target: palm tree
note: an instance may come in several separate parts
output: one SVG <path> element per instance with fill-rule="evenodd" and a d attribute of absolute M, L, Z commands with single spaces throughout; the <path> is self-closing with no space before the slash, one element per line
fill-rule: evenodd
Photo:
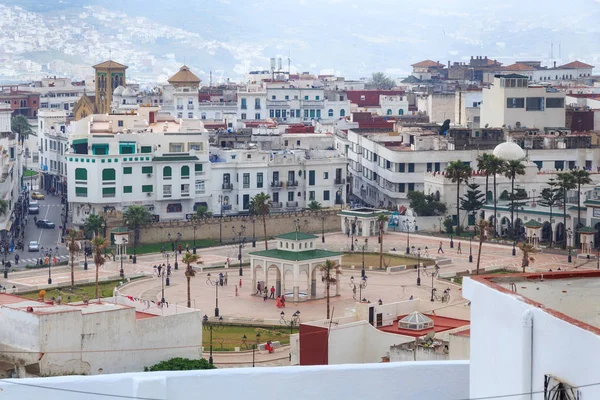
<path fill-rule="evenodd" d="M 194 255 L 196 251 L 196 230 L 200 228 L 201 222 L 203 219 L 207 218 L 212 214 L 208 212 L 208 208 L 205 206 L 200 206 L 196 208 L 196 213 L 192 216 L 192 220 L 194 232 L 194 243 L 193 241 Z"/>
<path fill-rule="evenodd" d="M 330 288 L 331 284 L 337 283 L 338 279 L 338 275 L 341 274 L 341 268 L 339 264 L 335 261 L 331 260 L 326 260 L 323 264 L 318 267 L 321 272 L 322 276 L 322 282 L 325 282 L 326 287 L 327 309 L 327 319 L 331 318 L 330 317 Z"/>
<path fill-rule="evenodd" d="M 505 163 L 504 168 L 504 173 L 505 177 L 511 179 L 511 234 L 513 239 L 516 238 L 516 233 L 514 223 L 514 209 L 515 211 L 514 202 L 515 198 L 514 185 L 515 179 L 517 175 L 525 175 L 525 167 L 523 163 L 519 160 L 510 160 Z"/>
<path fill-rule="evenodd" d="M 104 218 L 96 214 L 90 214 L 84 221 L 83 225 L 83 229 L 86 238 L 90 238 L 95 236 L 99 234 L 103 226 L 104 222 Z"/>
<path fill-rule="evenodd" d="M 530 263 L 535 261 L 535 259 L 529 255 L 532 254 L 536 252 L 535 246 L 531 243 L 523 242 L 519 244 L 519 248 L 522 252 L 523 253 L 522 260 L 522 264 L 521 266 L 523 270 L 524 274 L 527 266 L 528 267 Z"/>
<path fill-rule="evenodd" d="M 567 225 L 566 221 L 567 217 L 567 191 L 575 188 L 576 184 L 571 174 L 567 172 L 564 172 L 557 175 L 558 186 L 563 193 L 563 198 L 562 202 L 563 208 L 563 216 L 564 238 L 564 245 L 563 249 L 567 247 L 567 231 L 566 233 Z"/>
<path fill-rule="evenodd" d="M 9 205 L 8 201 L 4 200 L 0 200 L 0 215 L 6 216 L 8 212 L 9 209 Z"/>
<path fill-rule="evenodd" d="M 75 254 L 80 251 L 80 247 L 78 242 L 81 237 L 81 232 L 75 229 L 71 229 L 68 233 L 67 238 L 67 248 L 70 254 L 71 262 L 71 287 L 73 288 L 75 287 L 74 278 L 74 268 Z"/>
<path fill-rule="evenodd" d="M 192 266 L 198 259 L 198 255 L 186 252 L 181 261 L 187 265 L 187 267 L 185 272 L 185 276 L 187 280 L 187 307 L 191 309 L 191 291 L 190 286 L 191 278 L 195 277 L 196 273 Z"/>
<path fill-rule="evenodd" d="M 573 180 L 577 187 L 577 213 L 578 217 L 577 222 L 577 226 L 576 230 L 578 231 L 581 226 L 585 226 L 585 223 L 582 224 L 581 219 L 581 186 L 590 184 L 592 181 L 590 177 L 590 172 L 586 170 L 582 169 L 576 169 L 569 172 L 573 179 Z"/>
<path fill-rule="evenodd" d="M 97 234 L 92 241 L 92 247 L 94 251 L 94 261 L 96 270 L 95 283 L 95 295 L 99 303 L 99 289 L 98 285 L 99 279 L 99 268 L 105 264 L 107 258 L 110 258 L 110 256 L 102 253 L 109 245 L 108 241 L 103 237 Z"/>
<path fill-rule="evenodd" d="M 489 168 L 489 161 L 492 156 L 493 158 L 493 154 L 485 153 L 480 155 L 477 158 L 477 166 L 478 170 L 483 171 L 485 175 L 485 202 L 487 205 L 487 195 L 489 188 L 489 177 L 490 173 Z"/>
<path fill-rule="evenodd" d="M 33 131 L 32 128 L 27 119 L 24 115 L 16 115 L 11 118 L 11 132 L 19 134 L 19 142 L 21 143 L 25 140 L 31 135 L 36 136 Z"/>
<path fill-rule="evenodd" d="M 478 225 L 479 227 L 479 245 L 477 261 L 476 270 L 476 274 L 479 275 L 480 263 L 481 254 L 482 250 L 482 245 L 486 238 L 488 234 L 490 229 L 490 225 L 489 222 L 484 219 L 481 219 Z"/>
<path fill-rule="evenodd" d="M 377 221 L 379 229 L 380 253 L 379 256 L 380 256 L 379 265 L 379 269 L 383 269 L 383 237 L 385 226 L 385 225 L 389 220 L 389 219 L 388 215 L 383 214 L 379 214 L 377 217 Z"/>
<path fill-rule="evenodd" d="M 452 180 L 452 182 L 457 184 L 456 202 L 457 216 L 457 232 L 456 230 L 457 235 L 460 235 L 460 188 L 461 183 L 468 181 L 472 174 L 472 170 L 470 166 L 466 164 L 459 159 L 455 161 L 449 163 L 446 169 L 446 177 Z"/>
<path fill-rule="evenodd" d="M 318 211 L 322 209 L 322 205 L 318 202 L 314 200 L 310 202 L 308 208 L 312 211 Z"/>
<path fill-rule="evenodd" d="M 268 239 L 267 232 L 266 215 L 269 213 L 272 202 L 269 195 L 262 192 L 251 198 L 250 203 L 250 209 L 254 215 L 261 215 L 263 220 L 264 231 L 265 249 L 268 250 Z"/>
<path fill-rule="evenodd" d="M 134 264 L 136 257 L 136 248 L 139 241 L 140 231 L 140 227 L 146 224 L 149 224 L 152 220 L 152 216 L 146 207 L 139 205 L 130 205 L 127 209 L 123 214 L 123 219 L 128 228 L 134 231 Z"/>
<path fill-rule="evenodd" d="M 540 199 L 538 203 L 543 206 L 549 208 L 550 232 L 550 242 L 549 246 L 551 249 L 553 241 L 552 218 L 553 214 L 552 212 L 554 207 L 558 206 L 562 202 L 563 198 L 563 194 L 561 189 L 557 187 L 558 185 L 554 178 L 551 178 L 547 184 L 551 187 L 543 189 L 540 195 Z"/>
<path fill-rule="evenodd" d="M 497 188 L 496 179 L 498 174 L 502 173 L 504 166 L 504 161 L 501 159 L 493 155 L 490 155 L 487 161 L 487 170 L 489 174 L 493 176 L 493 194 L 494 208 L 493 225 L 494 235 L 497 231 Z"/>

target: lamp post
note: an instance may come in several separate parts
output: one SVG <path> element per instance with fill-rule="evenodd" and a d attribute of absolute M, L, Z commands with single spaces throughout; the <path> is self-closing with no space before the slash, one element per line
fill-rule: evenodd
<path fill-rule="evenodd" d="M 321 216 L 322 228 L 322 243 L 325 243 L 324 229 L 325 219 L 326 219 L 325 215 L 323 215 Z"/>
<path fill-rule="evenodd" d="M 253 354 L 252 359 L 252 367 L 255 367 L 255 351 L 260 339 L 261 333 L 260 335 L 260 332 L 256 334 L 256 343 L 253 343 L 252 346 L 252 350 Z M 247 349 L 247 338 L 245 334 L 244 334 L 242 338 L 242 342 L 246 347 Z"/>
<path fill-rule="evenodd" d="M 294 326 L 298 326 L 300 322 L 300 312 L 298 309 L 297 311 L 293 313 L 292 317 L 290 320 L 286 320 L 285 317 L 285 312 L 281 310 L 280 317 L 280 323 L 284 325 L 289 325 L 290 327 L 290 335 L 291 333 L 292 335 Z"/>
<path fill-rule="evenodd" d="M 218 293 L 219 283 L 220 283 L 219 279 L 212 279 L 210 273 L 207 273 L 207 278 L 206 283 L 207 285 L 211 285 L 215 287 L 215 317 L 219 317 L 218 297 Z"/>
<path fill-rule="evenodd" d="M 175 270 L 178 270 L 178 263 L 177 259 L 178 247 L 178 243 L 181 239 L 181 235 L 182 236 L 180 232 L 178 232 L 176 238 L 172 237 L 171 233 L 168 233 L 168 238 L 170 241 L 172 245 L 172 250 L 174 251 L 175 255 L 175 261 L 174 266 Z"/>
<path fill-rule="evenodd" d="M 125 276 L 125 274 L 124 276 L 123 261 L 123 253 L 124 245 L 128 243 L 128 241 L 126 238 L 122 238 L 121 245 L 121 252 L 120 257 L 121 259 L 120 276 L 123 280 Z"/>
<path fill-rule="evenodd" d="M 48 283 L 49 285 L 52 284 L 51 271 L 52 260 L 51 258 L 51 254 L 50 252 L 48 269 Z M 6 266 L 6 263 L 5 264 Z"/>
<path fill-rule="evenodd" d="M 166 286 L 169 286 L 170 282 L 170 280 L 168 276 L 168 269 L 167 271 L 159 264 L 157 268 L 159 276 L 161 277 L 161 304 L 165 305 L 165 297 L 164 293 L 165 281 L 165 275 L 167 275 L 166 280 Z"/>
<path fill-rule="evenodd" d="M 219 195 L 218 198 L 220 206 L 219 223 L 219 242 L 222 243 L 222 228 L 223 208 L 223 195 Z"/>
<path fill-rule="evenodd" d="M 252 243 L 252 247 L 255 248 L 256 246 L 255 226 L 255 219 L 252 215 L 251 219 L 252 225 L 252 236 L 253 234 Z"/>
<path fill-rule="evenodd" d="M 343 210 L 343 206 L 342 193 L 343 193 L 341 189 L 340 189 L 335 193 L 337 193 L 340 203 L 340 210 Z"/>
<path fill-rule="evenodd" d="M 443 217 L 439 217 L 437 218 L 439 222 L 440 233 L 442 233 L 442 223 L 444 219 Z"/>
<path fill-rule="evenodd" d="M 572 262 L 571 249 L 571 245 L 570 247 L 571 242 L 572 230 L 573 229 L 569 228 L 566 231 L 566 238 L 568 239 L 567 243 L 568 251 L 568 263 L 570 263 Z"/>
<path fill-rule="evenodd" d="M 216 330 L 220 329 L 223 325 L 222 326 L 223 318 L 221 317 L 218 319 L 219 323 L 217 324 L 211 323 L 208 316 L 204 314 L 203 321 L 203 328 L 210 331 L 209 347 L 210 346 L 209 364 L 214 366 L 213 361 L 213 341 L 212 337 L 213 329 Z"/>
<path fill-rule="evenodd" d="M 454 248 L 453 236 L 451 233 L 450 238 L 450 248 Z"/>
<path fill-rule="evenodd" d="M 358 218 L 357 219 L 356 215 L 351 225 L 351 251 L 354 251 L 354 233 L 357 226 L 357 222 Z"/>
<path fill-rule="evenodd" d="M 516 256 L 516 240 L 514 239 L 513 241 L 512 256 Z"/>
<path fill-rule="evenodd" d="M 197 226 L 194 220 L 193 231 L 193 254 L 196 254 L 197 249 L 196 248 L 196 232 Z"/>
<path fill-rule="evenodd" d="M 84 232 L 84 270 L 86 270 L 88 269 L 87 254 L 87 236 Z"/>
<path fill-rule="evenodd" d="M 362 262 L 361 277 L 365 278 L 365 249 L 367 248 L 368 244 L 368 238 L 366 238 L 364 239 L 364 243 L 362 246 Z M 358 239 L 355 239 L 356 248 L 358 248 Z"/>
<path fill-rule="evenodd" d="M 431 292 L 431 296 L 430 301 L 433 302 L 435 301 L 434 296 L 435 289 L 434 286 L 434 279 L 437 273 L 438 268 L 439 268 L 437 264 L 435 264 L 434 271 L 431 272 L 432 282 L 431 287 L 432 285 Z"/>
<path fill-rule="evenodd" d="M 352 275 L 350 278 L 350 285 L 352 289 L 354 294 L 356 293 L 356 289 L 358 286 L 359 290 L 359 302 L 363 302 L 362 295 L 362 290 L 367 288 L 367 278 L 366 276 L 362 276 L 359 284 L 356 284 Z"/>
<path fill-rule="evenodd" d="M 410 228 L 408 220 L 405 220 L 404 222 L 407 232 L 407 237 L 406 254 L 409 255 L 410 253 Z"/>
<path fill-rule="evenodd" d="M 245 225 L 241 225 L 239 230 L 236 230 L 235 227 L 236 226 L 232 227 L 232 233 L 238 244 L 238 251 L 239 271 L 239 276 L 243 276 L 242 261 L 242 249 L 246 241 L 246 227 Z"/>
<path fill-rule="evenodd" d="M 417 286 L 420 286 L 421 284 L 420 271 L 420 255 L 421 249 L 419 248 L 421 247 L 417 248 L 417 257 L 418 255 L 417 270 L 418 275 L 417 278 Z M 414 246 L 412 248 L 414 251 Z"/>
<path fill-rule="evenodd" d="M 8 277 L 8 265 L 6 263 L 6 257 L 5 253 L 4 248 L 1 248 L 4 258 L 3 260 L 4 270 L 4 279 L 7 279 Z"/>
<path fill-rule="evenodd" d="M 473 262 L 472 249 L 472 243 L 473 233 L 472 233 L 469 238 L 469 262 L 471 263 Z"/>

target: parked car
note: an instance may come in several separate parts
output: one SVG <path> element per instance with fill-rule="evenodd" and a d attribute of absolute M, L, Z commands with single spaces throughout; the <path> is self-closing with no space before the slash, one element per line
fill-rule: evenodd
<path fill-rule="evenodd" d="M 39 209 L 39 205 L 36 201 L 35 203 L 31 202 L 28 208 L 29 215 L 30 214 L 39 214 L 40 208 Z"/>
<path fill-rule="evenodd" d="M 36 222 L 36 226 L 39 228 L 46 228 L 51 229 L 55 228 L 55 224 L 53 222 L 46 220 L 39 220 Z"/>
<path fill-rule="evenodd" d="M 39 251 L 39 243 L 36 241 L 30 241 L 28 247 L 28 251 L 31 252 L 35 252 Z"/>
<path fill-rule="evenodd" d="M 44 200 L 45 199 L 45 195 L 39 192 L 32 192 L 31 195 L 31 199 L 42 200 Z"/>

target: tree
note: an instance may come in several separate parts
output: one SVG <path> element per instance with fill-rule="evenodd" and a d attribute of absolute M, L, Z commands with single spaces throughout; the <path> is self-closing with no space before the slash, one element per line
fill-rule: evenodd
<path fill-rule="evenodd" d="M 510 160 L 505 163 L 504 168 L 504 176 L 512 180 L 511 181 L 511 235 L 513 239 L 516 237 L 514 222 L 514 207 L 515 195 L 514 184 L 516 176 L 525 174 L 525 168 L 523 163 L 519 160 Z"/>
<path fill-rule="evenodd" d="M 549 247 L 552 247 L 553 240 L 553 236 L 552 225 L 553 208 L 559 206 L 562 202 L 563 198 L 563 194 L 554 178 L 551 178 L 547 184 L 551 187 L 543 189 L 540 195 L 540 199 L 538 203 L 542 206 L 549 208 L 550 232 L 550 242 Z"/>
<path fill-rule="evenodd" d="M 9 205 L 8 201 L 4 200 L 0 200 L 0 215 L 5 216 L 7 215 L 9 209 Z"/>
<path fill-rule="evenodd" d="M 476 214 L 478 210 L 482 209 L 485 203 L 485 195 L 479 189 L 480 185 L 474 183 L 467 185 L 468 189 L 464 196 L 461 200 L 461 207 L 464 211 L 473 215 L 473 220 L 476 224 Z"/>
<path fill-rule="evenodd" d="M 326 287 L 327 309 L 327 319 L 331 318 L 330 317 L 330 288 L 331 284 L 337 283 L 338 279 L 338 275 L 341 274 L 341 268 L 339 264 L 335 261 L 330 260 L 326 260 L 323 264 L 318 267 L 322 275 L 322 282 L 325 282 Z"/>
<path fill-rule="evenodd" d="M 489 190 L 489 177 L 490 173 L 489 168 L 489 164 L 490 158 L 494 156 L 493 155 L 488 153 L 480 154 L 477 158 L 477 168 L 485 174 L 485 202 L 487 205 L 487 194 Z"/>
<path fill-rule="evenodd" d="M 269 195 L 262 192 L 251 198 L 250 203 L 250 209 L 254 215 L 258 215 L 262 216 L 263 222 L 264 231 L 265 249 L 268 250 L 268 239 L 267 232 L 266 215 L 270 212 L 270 208 L 272 203 L 271 199 Z"/>
<path fill-rule="evenodd" d="M 487 172 L 493 176 L 493 194 L 494 208 L 493 225 L 494 235 L 497 231 L 497 188 L 496 179 L 498 174 L 502 173 L 504 165 L 504 161 L 501 159 L 493 155 L 490 155 L 487 161 Z"/>
<path fill-rule="evenodd" d="M 99 302 L 99 288 L 98 284 L 99 280 L 99 268 L 105 264 L 107 258 L 111 257 L 105 253 L 105 254 L 101 253 L 109 246 L 108 240 L 100 235 L 96 235 L 92 241 L 92 247 L 94 251 L 94 260 L 96 272 L 95 279 L 95 295 Z"/>
<path fill-rule="evenodd" d="M 443 222 L 443 224 L 447 234 L 451 234 L 454 232 L 453 227 L 453 221 L 451 217 L 446 217 Z"/>
<path fill-rule="evenodd" d="M 447 132 L 450 127 L 451 120 L 450 119 L 446 119 L 443 123 L 439 129 L 439 135 L 443 135 Z"/>
<path fill-rule="evenodd" d="M 455 182 L 457 186 L 456 201 L 457 221 L 456 219 L 457 227 L 457 235 L 460 235 L 460 193 L 460 189 L 461 183 L 468 181 L 472 174 L 472 170 L 470 166 L 466 164 L 459 159 L 455 161 L 449 163 L 446 169 L 446 177 L 450 179 L 454 184 Z"/>
<path fill-rule="evenodd" d="M 582 169 L 576 169 L 569 172 L 572 177 L 575 184 L 577 188 L 577 217 L 578 215 L 576 229 L 578 231 L 580 227 L 585 226 L 585 224 L 581 222 L 581 186 L 591 184 L 592 182 L 589 171 Z"/>
<path fill-rule="evenodd" d="M 312 211 L 318 211 L 322 209 L 322 205 L 318 202 L 314 200 L 310 202 L 308 208 Z"/>
<path fill-rule="evenodd" d="M 479 229 L 479 244 L 477 261 L 476 270 L 476 274 L 479 275 L 480 263 L 481 258 L 482 246 L 483 242 L 486 240 L 488 233 L 489 235 L 490 227 L 489 222 L 484 219 L 483 219 L 481 220 L 480 220 L 478 225 Z"/>
<path fill-rule="evenodd" d="M 190 288 L 191 278 L 195 277 L 196 273 L 192 266 L 198 259 L 198 255 L 190 253 L 191 252 L 186 252 L 182 259 L 182 262 L 187 265 L 186 272 L 185 270 L 185 275 L 187 282 L 187 307 L 191 309 L 191 290 Z"/>
<path fill-rule="evenodd" d="M 36 136 L 32 129 L 32 125 L 30 125 L 27 119 L 24 115 L 16 115 L 11 118 L 11 131 L 14 133 L 19 135 L 18 139 L 21 143 L 25 140 L 31 135 Z"/>
<path fill-rule="evenodd" d="M 567 225 L 566 221 L 567 217 L 567 205 L 566 207 L 567 199 L 567 191 L 575 188 L 576 184 L 571 174 L 567 172 L 558 173 L 557 178 L 558 186 L 563 194 L 563 203 L 562 201 L 563 209 L 563 224 L 565 232 L 564 233 L 564 244 L 563 248 L 567 248 L 567 234 L 566 230 Z"/>
<path fill-rule="evenodd" d="M 523 243 L 519 243 L 519 248 L 522 252 L 522 265 L 521 265 L 524 274 L 526 271 L 526 267 L 528 267 L 530 263 L 535 261 L 534 257 L 529 256 L 537 251 L 532 243 L 522 242 Z"/>
<path fill-rule="evenodd" d="M 383 237 L 385 230 L 385 225 L 389 220 L 389 219 L 388 215 L 384 214 L 380 214 L 377 216 L 377 220 L 379 231 L 379 239 L 380 244 L 379 259 L 379 269 L 383 269 Z"/>
<path fill-rule="evenodd" d="M 104 218 L 95 214 L 90 214 L 84 221 L 83 225 L 83 229 L 86 238 L 91 238 L 99 234 L 104 224 Z"/>
<path fill-rule="evenodd" d="M 75 254 L 79 252 L 80 250 L 79 242 L 78 242 L 81 238 L 81 232 L 75 229 L 71 229 L 68 233 L 67 238 L 67 248 L 69 252 L 71 260 L 71 287 L 73 288 L 75 287 L 74 276 L 74 272 L 75 268 L 74 264 L 75 258 Z"/>
<path fill-rule="evenodd" d="M 127 209 L 123 214 L 123 220 L 126 225 L 130 229 L 134 231 L 134 255 L 139 241 L 140 231 L 140 227 L 146 224 L 149 224 L 152 220 L 152 216 L 146 207 L 139 205 L 130 205 Z"/>
<path fill-rule="evenodd" d="M 216 367 L 208 362 L 205 358 L 198 360 L 194 360 L 186 358 L 177 357 L 164 361 L 158 363 L 150 367 L 144 367 L 144 372 L 165 371 L 174 371 L 193 370 L 216 369 Z"/>
<path fill-rule="evenodd" d="M 437 200 L 433 194 L 427 195 L 423 192 L 419 191 L 408 191 L 407 197 L 409 200 L 409 206 L 417 215 L 422 216 L 428 216 L 443 215 L 447 212 L 447 207 L 445 203 Z"/>
<path fill-rule="evenodd" d="M 195 217 L 201 219 L 209 217 L 212 214 L 208 212 L 208 207 L 204 206 L 198 206 L 196 209 Z"/>
<path fill-rule="evenodd" d="M 387 77 L 384 73 L 380 72 L 374 72 L 368 84 L 370 87 L 381 90 L 389 90 L 395 87 L 395 83 L 391 78 Z"/>

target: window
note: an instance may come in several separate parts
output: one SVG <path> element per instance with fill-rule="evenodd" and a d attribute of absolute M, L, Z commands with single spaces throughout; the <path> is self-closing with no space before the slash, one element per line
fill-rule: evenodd
<path fill-rule="evenodd" d="M 193 113 L 189 112 L 188 114 L 188 118 L 191 119 L 193 118 Z M 204 112 L 203 114 L 204 118 L 201 119 L 207 119 L 205 118 L 206 116 L 206 115 Z"/>
<path fill-rule="evenodd" d="M 292 192 L 288 192 L 288 201 L 294 201 L 294 194 L 296 193 Z"/>
<path fill-rule="evenodd" d="M 122 120 L 118 120 L 118 127 L 123 127 L 124 125 L 124 121 Z"/>
<path fill-rule="evenodd" d="M 524 98 L 507 98 L 507 108 L 524 108 Z"/>
<path fill-rule="evenodd" d="M 141 153 L 152 153 L 152 146 L 141 146 Z"/>
<path fill-rule="evenodd" d="M 190 173 L 190 169 L 189 166 L 182 166 L 181 169 L 181 177 L 185 179 L 189 178 Z"/>
<path fill-rule="evenodd" d="M 275 114 L 275 110 L 272 109 L 270 110 L 269 111 L 270 118 L 274 118 Z"/>
<path fill-rule="evenodd" d="M 315 184 L 315 171 L 313 170 L 309 170 L 309 186 L 314 186 Z"/>
<path fill-rule="evenodd" d="M 329 117 L 333 117 L 334 113 L 333 109 L 329 109 L 328 111 L 328 115 Z"/>
<path fill-rule="evenodd" d="M 434 165 L 434 171 L 436 172 L 440 172 L 440 164 L 441 163 L 437 162 Z"/>
<path fill-rule="evenodd" d="M 392 115 L 392 111 L 393 110 L 389 109 L 386 111 L 386 115 L 391 116 Z"/>
<path fill-rule="evenodd" d="M 404 111 L 403 109 L 399 109 L 398 111 L 398 115 L 400 115 L 400 116 L 404 115 Z"/>
<path fill-rule="evenodd" d="M 247 117 L 245 113 L 242 113 L 241 115 L 241 119 L 244 120 L 246 120 L 246 116 Z"/>
<path fill-rule="evenodd" d="M 342 109 L 340 111 L 340 117 L 344 117 L 345 115 L 345 111 L 346 110 Z"/>
<path fill-rule="evenodd" d="M 243 209 L 245 210 L 249 209 L 250 201 L 250 195 L 248 194 L 244 194 L 243 197 Z"/>
<path fill-rule="evenodd" d="M 76 197 L 87 197 L 87 188 L 85 187 L 76 187 L 75 190 Z"/>
<path fill-rule="evenodd" d="M 321 111 L 322 110 L 318 109 L 316 111 L 316 118 L 321 118 Z"/>
<path fill-rule="evenodd" d="M 271 100 L 276 100 L 276 95 L 272 95 Z"/>
<path fill-rule="evenodd" d="M 404 193 L 405 191 L 405 183 L 399 183 L 399 191 L 400 193 Z"/>
<path fill-rule="evenodd" d="M 412 183 L 409 183 L 408 186 L 408 191 L 414 191 L 414 185 L 416 184 Z"/>
<path fill-rule="evenodd" d="M 329 201 L 330 199 L 330 192 L 331 191 L 327 190 L 323 192 L 323 200 L 325 201 Z"/>
<path fill-rule="evenodd" d="M 145 174 L 152 174 L 153 172 L 153 167 L 151 166 L 143 166 L 142 169 L 142 173 Z"/>
<path fill-rule="evenodd" d="M 201 175 L 203 172 L 203 164 L 195 164 L 194 169 L 195 167 L 195 174 L 197 175 Z"/>
<path fill-rule="evenodd" d="M 201 142 L 192 142 L 194 143 L 189 143 L 189 150 L 199 151 L 203 151 L 203 143 Z"/>
<path fill-rule="evenodd" d="M 546 108 L 564 108 L 564 98 L 546 98 Z"/>
<path fill-rule="evenodd" d="M 263 188 L 263 173 L 257 173 L 257 188 Z"/>
<path fill-rule="evenodd" d="M 431 162 L 430 162 L 428 163 L 427 163 L 426 167 L 426 171 L 428 172 L 432 172 L 432 168 L 433 166 Z"/>
<path fill-rule="evenodd" d="M 255 118 L 256 120 L 260 120 L 261 118 L 261 114 L 259 113 L 255 113 Z"/>
<path fill-rule="evenodd" d="M 120 143 L 120 154 L 134 154 L 135 152 L 135 143 Z"/>
<path fill-rule="evenodd" d="M 184 152 L 184 144 L 182 143 L 170 143 L 169 146 L 169 152 L 176 153 L 180 152 Z"/>
<path fill-rule="evenodd" d="M 247 109 L 247 100 L 246 98 L 242 98 L 241 101 L 241 109 L 243 110 Z"/>
<path fill-rule="evenodd" d="M 142 192 L 145 193 L 149 193 L 153 192 L 153 185 L 143 185 L 142 188 Z"/>
<path fill-rule="evenodd" d="M 250 174 L 248 173 L 244 173 L 243 176 L 243 188 L 249 188 L 250 186 Z"/>
<path fill-rule="evenodd" d="M 314 201 L 315 199 L 315 191 L 309 191 L 309 201 Z"/>
<path fill-rule="evenodd" d="M 320 96 L 315 96 L 315 100 L 320 100 Z"/>
<path fill-rule="evenodd" d="M 297 146 L 300 146 L 301 142 L 300 140 L 297 140 L 296 143 Z"/>
<path fill-rule="evenodd" d="M 110 188 L 103 188 L 102 191 L 102 197 L 104 198 L 108 198 L 115 197 L 116 193 L 116 188 L 112 187 L 108 187 Z"/>
<path fill-rule="evenodd" d="M 132 186 L 124 186 L 123 189 L 123 193 L 132 193 Z"/>
<path fill-rule="evenodd" d="M 111 169 L 103 169 L 102 174 L 102 180 L 105 181 L 112 181 L 116 180 L 116 173 L 115 169 Z"/>
<path fill-rule="evenodd" d="M 163 188 L 163 196 L 166 197 L 171 197 L 172 195 L 172 185 L 164 185 Z"/>
<path fill-rule="evenodd" d="M 163 179 L 168 180 L 170 180 L 172 177 L 172 168 L 169 166 L 165 166 L 163 169 Z"/>
<path fill-rule="evenodd" d="M 195 190 L 196 194 L 204 194 L 205 192 L 205 181 L 201 181 L 197 180 L 196 182 L 195 180 Z"/>
<path fill-rule="evenodd" d="M 309 114 L 309 110 L 306 110 L 305 108 L 304 113 L 304 118 L 308 118 Z"/>
<path fill-rule="evenodd" d="M 309 96 L 307 94 L 305 97 L 304 95 L 304 100 L 309 100 Z"/>
<path fill-rule="evenodd" d="M 398 164 L 399 170 L 399 172 L 404 173 L 405 171 L 405 163 L 400 163 Z"/>
<path fill-rule="evenodd" d="M 167 205 L 167 213 L 177 213 L 182 212 L 182 207 L 181 203 L 173 203 Z"/>
<path fill-rule="evenodd" d="M 324 172 L 323 175 L 323 179 L 326 180 L 328 179 L 328 172 Z"/>
<path fill-rule="evenodd" d="M 75 171 L 75 178 L 76 180 L 87 181 L 87 169 L 83 168 L 76 168 Z"/>
<path fill-rule="evenodd" d="M 123 170 L 123 174 L 132 174 L 132 167 L 124 167 Z"/>
<path fill-rule="evenodd" d="M 529 97 L 527 98 L 526 99 L 526 111 L 543 111 L 544 109 L 544 98 L 542 97 Z"/>
<path fill-rule="evenodd" d="M 414 173 L 414 169 L 415 165 L 414 163 L 409 163 L 408 166 L 408 172 L 410 173 Z"/>

